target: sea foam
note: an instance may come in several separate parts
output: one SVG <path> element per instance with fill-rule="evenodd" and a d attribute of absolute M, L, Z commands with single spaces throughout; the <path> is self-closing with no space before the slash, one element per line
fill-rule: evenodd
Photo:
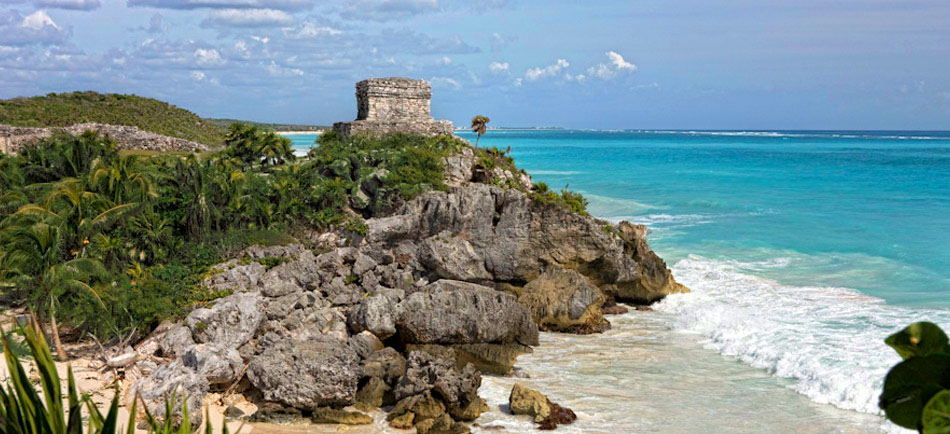
<path fill-rule="evenodd" d="M 780 377 L 794 380 L 790 387 L 817 402 L 867 413 L 880 413 L 877 404 L 885 374 L 901 358 L 882 342 L 885 337 L 914 321 L 929 320 L 944 326 L 950 325 L 950 312 L 936 309 L 911 309 L 886 305 L 880 300 L 847 288 L 829 287 L 790 286 L 745 273 L 745 269 L 786 266 L 788 262 L 780 259 L 752 264 L 712 260 L 692 254 L 671 267 L 676 279 L 691 289 L 692 293 L 671 295 L 654 307 L 673 316 L 674 329 L 701 336 L 701 341 L 708 347 Z"/>

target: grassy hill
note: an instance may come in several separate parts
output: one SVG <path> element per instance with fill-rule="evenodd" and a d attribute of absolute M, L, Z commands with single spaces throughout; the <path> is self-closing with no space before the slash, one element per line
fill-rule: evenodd
<path fill-rule="evenodd" d="M 233 123 L 245 123 L 260 128 L 277 132 L 290 131 L 312 131 L 327 130 L 331 128 L 330 126 L 311 125 L 289 124 L 265 123 L 233 119 L 221 118 L 210 118 L 205 120 L 226 129 Z"/>
<path fill-rule="evenodd" d="M 5 124 L 28 127 L 43 127 L 66 126 L 87 122 L 134 126 L 146 131 L 190 140 L 212 146 L 223 145 L 225 130 L 214 123 L 204 119 L 193 113 L 165 102 L 134 95 L 108 94 L 87 91 L 67 93 L 51 93 L 44 96 L 15 98 L 6 100 L 0 100 L 0 124 Z"/>

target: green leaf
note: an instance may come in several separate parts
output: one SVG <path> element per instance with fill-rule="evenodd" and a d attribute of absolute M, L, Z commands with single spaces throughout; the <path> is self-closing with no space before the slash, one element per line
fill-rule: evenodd
<path fill-rule="evenodd" d="M 906 359 L 942 353 L 950 353 L 950 341 L 945 333 L 936 324 L 929 322 L 917 322 L 910 325 L 901 331 L 890 336 L 885 341 L 885 343 L 895 349 L 902 358 Z"/>
<path fill-rule="evenodd" d="M 950 434 L 950 390 L 942 390 L 930 399 L 924 408 L 922 414 L 923 434 Z"/>
<path fill-rule="evenodd" d="M 882 393 L 880 397 L 879 406 L 885 411 L 886 417 L 897 425 L 910 429 L 917 429 L 920 424 L 921 416 L 925 404 L 935 395 L 942 390 L 950 387 L 950 356 L 943 354 L 935 354 L 922 357 L 915 357 L 904 361 L 895 366 L 886 376 Z"/>

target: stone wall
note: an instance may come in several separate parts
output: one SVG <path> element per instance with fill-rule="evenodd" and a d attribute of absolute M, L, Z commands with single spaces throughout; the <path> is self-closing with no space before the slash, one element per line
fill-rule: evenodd
<path fill-rule="evenodd" d="M 26 146 L 34 145 L 58 132 L 62 132 L 73 135 L 78 135 L 86 131 L 94 131 L 103 136 L 108 136 L 116 142 L 119 149 L 185 152 L 200 151 L 206 151 L 210 148 L 205 145 L 187 140 L 158 134 L 141 130 L 136 127 L 93 123 L 85 123 L 64 127 L 33 128 L 27 127 L 18 127 L 0 124 L 0 153 L 14 153 Z"/>
<path fill-rule="evenodd" d="M 339 122 L 334 125 L 334 130 L 344 136 L 357 133 L 364 133 L 372 135 L 384 135 L 396 133 L 431 135 L 454 135 L 454 127 L 450 121 L 435 121 L 430 114 L 431 87 L 423 80 L 393 77 L 364 80 L 356 84 L 357 110 L 357 120 L 350 122 Z"/>

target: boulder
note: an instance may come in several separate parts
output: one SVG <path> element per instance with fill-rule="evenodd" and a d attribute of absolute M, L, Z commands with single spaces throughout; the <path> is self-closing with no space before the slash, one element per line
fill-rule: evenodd
<path fill-rule="evenodd" d="M 230 383 L 238 379 L 243 370 L 244 363 L 238 351 L 233 348 L 223 348 L 210 344 L 195 344 L 185 351 L 181 359 L 184 365 L 193 369 L 207 380 L 210 385 Z"/>
<path fill-rule="evenodd" d="M 534 321 L 544 330 L 584 333 L 601 332 L 609 328 L 609 324 L 603 316 L 600 309 L 605 300 L 604 294 L 585 277 L 576 271 L 550 267 L 525 286 L 518 297 L 518 302 L 530 309 Z"/>
<path fill-rule="evenodd" d="M 475 368 L 470 364 L 460 371 L 455 368 L 453 361 L 435 357 L 425 352 L 415 351 L 410 354 L 406 373 L 400 380 L 395 388 L 394 393 L 397 400 L 431 391 L 449 405 L 455 404 L 463 407 L 478 399 L 477 391 L 481 384 L 481 376 Z"/>
<path fill-rule="evenodd" d="M 538 329 L 526 308 L 518 303 L 512 295 L 499 292 L 487 287 L 459 282 L 451 282 L 457 289 L 445 289 L 448 283 L 441 283 L 437 286 L 430 285 L 426 291 L 415 292 L 399 303 L 396 327 L 400 337 L 405 343 L 432 344 L 495 343 L 520 343 L 524 345 L 538 345 Z"/>
<path fill-rule="evenodd" d="M 352 331 L 358 333 L 364 331 L 369 331 L 375 335 L 380 339 L 385 339 L 395 334 L 396 330 L 395 324 L 396 306 L 396 298 L 386 295 L 374 295 L 374 296 L 363 298 L 350 312 L 348 319 L 349 326 Z"/>
<path fill-rule="evenodd" d="M 361 375 L 358 355 L 348 346 L 337 342 L 329 341 L 325 342 L 284 340 L 268 347 L 250 363 L 247 374 L 252 385 L 262 392 L 264 399 L 300 409 L 309 409 L 320 406 L 339 406 L 352 404 Z"/>
<path fill-rule="evenodd" d="M 533 417 L 536 422 L 540 422 L 549 416 L 551 409 L 548 403 L 548 398 L 539 392 L 524 386 L 520 383 L 515 383 L 509 397 L 509 408 L 513 415 L 527 415 Z"/>
<path fill-rule="evenodd" d="M 384 382 L 381 378 L 373 376 L 357 391 L 355 398 L 355 402 L 358 407 L 366 409 L 377 408 L 390 404 L 394 401 L 392 394 L 392 388 Z"/>
<path fill-rule="evenodd" d="M 260 295 L 253 293 L 237 293 L 217 300 L 210 308 L 200 308 L 193 311 L 187 316 L 185 321 L 191 331 L 196 343 L 211 343 L 223 348 L 238 348 L 253 337 L 263 317 L 263 299 Z"/>
<path fill-rule="evenodd" d="M 222 264 L 215 267 L 219 272 L 209 277 L 204 283 L 213 289 L 220 290 L 247 291 L 256 288 L 262 276 L 266 270 L 264 266 L 258 262 L 253 261 L 243 265 L 239 265 L 236 263 Z"/>
<path fill-rule="evenodd" d="M 407 361 L 401 354 L 391 347 L 387 347 L 372 354 L 365 359 L 362 364 L 362 370 L 364 377 L 377 377 L 381 379 L 389 385 L 394 386 L 399 379 L 405 374 L 407 367 Z"/>
<path fill-rule="evenodd" d="M 465 434 L 470 432 L 470 430 L 464 423 L 456 422 L 447 414 L 443 414 L 440 416 L 435 418 L 427 419 L 417 423 L 415 426 L 417 434 Z"/>
<path fill-rule="evenodd" d="M 373 423 L 373 418 L 368 415 L 361 412 L 336 409 L 325 407 L 319 407 L 312 410 L 311 422 L 318 424 L 332 424 L 355 425 L 362 425 Z"/>
<path fill-rule="evenodd" d="M 485 268 L 485 258 L 481 256 L 470 242 L 461 236 L 443 232 L 438 235 L 423 240 L 420 247 L 420 263 L 443 279 L 478 282 L 491 280 L 493 276 Z"/>
<path fill-rule="evenodd" d="M 532 348 L 521 344 L 514 343 L 510 344 L 459 344 L 451 345 L 411 344 L 407 345 L 407 351 L 423 351 L 438 357 L 454 360 L 457 369 L 461 369 L 470 362 L 479 372 L 500 375 L 506 375 L 512 373 L 517 357 L 522 354 L 532 352 Z"/>
<path fill-rule="evenodd" d="M 186 349 L 195 344 L 191 331 L 188 327 L 176 324 L 170 327 L 159 340 L 159 346 L 164 357 L 172 357 L 182 355 Z"/>
<path fill-rule="evenodd" d="M 384 348 L 383 343 L 374 335 L 368 331 L 364 331 L 353 336 L 349 340 L 349 346 L 359 355 L 361 359 L 365 359 L 374 353 Z"/>
<path fill-rule="evenodd" d="M 203 421 L 202 402 L 203 398 L 210 388 L 206 379 L 194 370 L 184 365 L 179 359 L 170 363 L 158 367 L 147 377 L 136 382 L 131 389 L 129 396 L 134 397 L 139 395 L 152 415 L 161 420 L 171 417 L 174 425 L 178 426 L 182 423 L 183 409 L 183 403 L 187 401 L 192 428 L 196 428 Z M 173 394 L 175 399 L 171 415 L 166 414 L 166 399 L 170 399 Z"/>

